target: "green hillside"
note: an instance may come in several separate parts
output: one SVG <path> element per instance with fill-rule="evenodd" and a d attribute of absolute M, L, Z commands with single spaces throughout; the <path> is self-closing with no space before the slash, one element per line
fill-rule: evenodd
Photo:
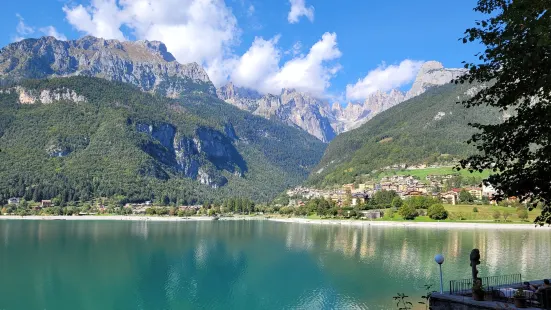
<path fill-rule="evenodd" d="M 398 164 L 443 163 L 467 156 L 476 150 L 465 143 L 475 131 L 467 124 L 471 122 L 491 123 L 501 121 L 503 116 L 492 108 L 482 107 L 467 109 L 457 103 L 473 85 L 448 85 L 434 88 L 421 95 L 400 104 L 379 114 L 359 128 L 338 136 L 330 143 L 321 161 L 311 174 L 308 183 L 320 187 L 353 182 L 360 176 L 382 168 Z"/>
<path fill-rule="evenodd" d="M 59 198 L 65 201 L 88 200 L 97 197 L 115 197 L 122 201 L 136 201 L 153 200 L 183 204 L 199 203 L 237 196 L 263 201 L 269 200 L 289 186 L 293 186 L 305 180 L 309 172 L 321 158 L 325 145 L 315 138 L 300 130 L 250 114 L 207 95 L 195 95 L 175 100 L 145 93 L 131 85 L 84 77 L 72 77 L 47 80 L 28 81 L 4 87 L 0 95 L 0 202 L 12 196 L 35 200 Z M 21 88 L 28 95 L 38 98 L 46 90 L 53 94 L 74 92 L 87 101 L 61 99 L 50 103 L 20 104 Z"/>

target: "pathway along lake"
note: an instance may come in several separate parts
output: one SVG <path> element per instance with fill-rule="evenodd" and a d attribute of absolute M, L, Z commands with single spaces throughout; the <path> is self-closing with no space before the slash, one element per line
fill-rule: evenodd
<path fill-rule="evenodd" d="M 445 281 L 470 277 L 469 252 L 475 247 L 481 250 L 482 262 L 479 268 L 482 276 L 519 273 L 527 280 L 550 277 L 551 233 L 548 229 L 506 230 L 476 229 L 450 229 L 297 224 L 257 221 L 170 222 L 84 221 L 40 221 L 4 220 L 0 223 L 0 309 L 216 309 L 396 309 L 392 297 L 401 291 L 413 297 L 416 304 L 423 294 L 423 285 L 431 283 L 438 287 L 438 268 L 432 257 L 441 252 L 447 257 L 443 267 Z"/>

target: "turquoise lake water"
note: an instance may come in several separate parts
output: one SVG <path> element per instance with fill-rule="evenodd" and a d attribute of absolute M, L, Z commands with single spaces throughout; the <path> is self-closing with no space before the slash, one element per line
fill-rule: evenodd
<path fill-rule="evenodd" d="M 551 236 L 550 230 L 486 230 L 450 229 L 294 224 L 263 221 L 231 221 L 164 223 L 160 222 L 87 221 L 0 221 L 0 309 L 44 309 L 48 310 L 77 309 L 395 309 L 392 297 L 399 292 L 408 293 L 417 302 L 423 294 L 423 285 L 431 283 L 438 287 L 438 268 L 432 257 L 439 252 L 447 257 L 443 266 L 445 281 L 470 277 L 469 253 L 475 246 L 481 250 L 482 262 L 479 269 L 482 276 L 521 273 L 526 280 L 550 278 Z"/>

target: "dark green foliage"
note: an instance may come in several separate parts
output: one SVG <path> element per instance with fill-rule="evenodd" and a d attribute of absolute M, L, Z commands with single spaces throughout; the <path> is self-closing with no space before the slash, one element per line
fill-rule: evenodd
<path fill-rule="evenodd" d="M 406 220 L 411 220 L 415 219 L 418 215 L 418 213 L 414 206 L 410 204 L 404 204 L 398 211 L 399 214 Z"/>
<path fill-rule="evenodd" d="M 397 196 L 392 199 L 391 206 L 392 208 L 399 209 L 403 204 L 403 200 L 398 196 Z"/>
<path fill-rule="evenodd" d="M 232 199 L 228 199 L 223 202 L 222 207 L 224 208 L 224 212 L 247 213 L 255 212 L 256 211 L 255 207 L 255 203 L 249 199 L 245 198 L 230 198 Z"/>
<path fill-rule="evenodd" d="M 427 214 L 431 219 L 438 220 L 442 220 L 447 219 L 448 215 L 448 212 L 447 212 L 442 204 L 435 204 L 431 206 L 430 206 L 428 210 Z"/>
<path fill-rule="evenodd" d="M 468 191 L 464 189 L 462 189 L 459 194 L 459 201 L 463 203 L 471 203 L 474 201 L 474 197 Z"/>
<path fill-rule="evenodd" d="M 484 124 L 477 120 L 470 120 L 480 132 L 472 136 L 470 142 L 476 146 L 479 153 L 461 162 L 461 167 L 473 170 L 492 169 L 499 173 L 491 176 L 488 180 L 502 195 L 495 196 L 499 199 L 514 196 L 523 201 L 530 201 L 532 208 L 539 202 L 545 204 L 541 214 L 535 221 L 541 225 L 551 223 L 551 168 L 548 161 L 551 156 L 551 70 L 551 2 L 547 0 L 479 0 L 474 10 L 487 15 L 486 19 L 476 22 L 476 26 L 466 30 L 463 43 L 471 42 L 482 43 L 485 47 L 484 51 L 478 54 L 479 62 L 464 64 L 469 70 L 469 74 L 459 79 L 456 83 L 474 82 L 489 85 L 473 97 L 463 101 L 463 105 L 476 110 L 480 107 L 491 106 L 508 113 L 511 117 L 499 124 Z"/>
<path fill-rule="evenodd" d="M 320 158 L 325 145 L 302 131 L 252 115 L 209 96 L 196 94 L 176 100 L 145 93 L 130 85 L 83 77 L 67 78 L 22 82 L 21 86 L 36 94 L 43 89 L 70 89 L 86 98 L 88 102 L 55 102 L 51 104 L 20 105 L 14 92 L 0 94 L 0 203 L 11 197 L 23 197 L 27 200 L 59 199 L 61 205 L 74 201 L 87 201 L 97 197 L 117 197 L 117 204 L 150 200 L 166 205 L 190 204 L 220 201 L 228 197 L 242 197 L 259 201 L 269 201 L 286 188 L 300 183 Z M 189 157 L 199 162 L 216 183 L 218 179 L 224 186 L 214 189 L 189 178 L 176 168 L 171 137 L 163 137 L 137 131 L 139 124 L 151 125 L 155 128 L 173 128 L 177 137 L 200 138 L 203 133 L 219 138 L 226 148 L 222 155 L 207 156 L 189 153 Z"/>
<path fill-rule="evenodd" d="M 489 205 L 490 201 L 488 196 L 482 196 L 482 204 L 485 205 Z"/>
<path fill-rule="evenodd" d="M 475 132 L 474 128 L 468 126 L 468 122 L 495 123 L 502 121 L 502 115 L 492 108 L 486 107 L 479 107 L 475 109 L 467 109 L 456 103 L 458 97 L 464 97 L 473 86 L 448 84 L 443 86 L 431 89 L 421 95 L 402 103 L 379 114 L 359 128 L 339 135 L 330 143 L 319 165 L 315 168 L 310 176 L 309 183 L 321 187 L 337 184 L 351 183 L 357 180 L 359 176 L 371 173 L 374 169 L 379 169 L 396 164 L 414 164 L 432 161 L 448 162 L 456 158 L 464 158 L 475 151 L 464 142 Z M 440 118 L 438 114 L 440 111 L 446 114 Z"/>
<path fill-rule="evenodd" d="M 427 196 L 413 196 L 415 197 L 410 197 L 405 200 L 404 203 L 411 206 L 416 209 L 426 209 L 430 207 L 431 205 L 439 203 L 440 201 L 436 198 L 431 197 Z"/>
<path fill-rule="evenodd" d="M 391 191 L 381 190 L 382 191 L 377 191 L 373 196 L 373 198 L 372 198 L 379 208 L 384 208 L 397 207 L 399 206 L 393 206 L 394 199 L 396 198 L 401 199 L 395 191 Z"/>

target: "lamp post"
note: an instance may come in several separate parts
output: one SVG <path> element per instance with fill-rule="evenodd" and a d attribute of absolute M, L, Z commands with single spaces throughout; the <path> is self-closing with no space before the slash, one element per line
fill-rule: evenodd
<path fill-rule="evenodd" d="M 437 254 L 434 259 L 439 266 L 440 274 L 440 293 L 443 294 L 443 282 L 442 269 L 442 265 L 444 261 L 444 256 L 441 254 Z"/>

